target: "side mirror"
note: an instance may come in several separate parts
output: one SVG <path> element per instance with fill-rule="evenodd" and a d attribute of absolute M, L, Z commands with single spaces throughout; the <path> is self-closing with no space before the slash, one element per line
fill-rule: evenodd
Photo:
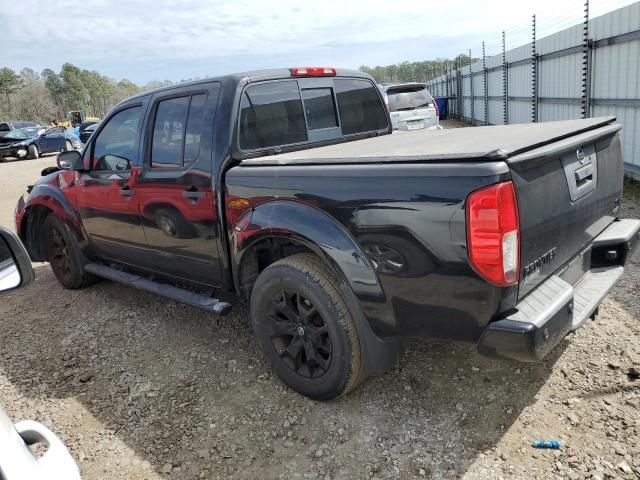
<path fill-rule="evenodd" d="M 0 294 L 30 285 L 35 277 L 29 256 L 24 246 L 17 235 L 7 229 L 0 227 Z"/>
<path fill-rule="evenodd" d="M 76 171 L 83 170 L 83 164 L 81 155 L 78 151 L 74 150 L 62 152 L 57 156 L 57 165 L 60 170 L 71 170 Z"/>

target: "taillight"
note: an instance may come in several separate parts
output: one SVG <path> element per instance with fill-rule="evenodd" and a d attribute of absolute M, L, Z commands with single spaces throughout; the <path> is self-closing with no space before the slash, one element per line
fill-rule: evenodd
<path fill-rule="evenodd" d="M 512 181 L 508 181 L 486 187 L 471 193 L 467 199 L 466 211 L 467 219 L 467 240 L 470 263 L 477 272 L 488 281 L 497 286 L 508 286 L 517 283 L 519 278 L 519 222 L 518 207 L 514 187 Z"/>
<path fill-rule="evenodd" d="M 439 110 L 437 102 L 436 102 L 434 98 L 433 104 L 435 111 L 436 117 L 440 118 L 439 117 Z"/>
<path fill-rule="evenodd" d="M 290 69 L 292 77 L 311 76 L 336 76 L 336 69 L 329 67 L 295 67 Z"/>

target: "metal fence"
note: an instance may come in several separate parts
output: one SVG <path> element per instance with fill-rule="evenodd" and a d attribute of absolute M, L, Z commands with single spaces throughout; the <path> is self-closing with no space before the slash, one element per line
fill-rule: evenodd
<path fill-rule="evenodd" d="M 445 74 L 427 81 L 428 86 L 433 96 L 449 98 L 449 115 L 479 125 L 493 125 L 561 120 L 612 115 L 623 125 L 622 138 L 626 173 L 640 180 L 640 1 L 598 17 L 589 19 L 588 1 L 585 5 L 584 22 L 543 38 L 536 38 L 536 16 L 531 17 L 531 43 L 509 50 L 505 50 L 504 31 L 502 37 L 502 54 L 486 57 L 483 43 L 481 60 L 468 66 L 449 70 Z"/>

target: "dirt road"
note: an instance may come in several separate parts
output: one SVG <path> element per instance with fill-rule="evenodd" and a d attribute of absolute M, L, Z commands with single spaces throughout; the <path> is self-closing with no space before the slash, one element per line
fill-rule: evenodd
<path fill-rule="evenodd" d="M 601 307 L 598 319 L 568 337 L 544 362 L 531 365 L 480 357 L 473 346 L 419 340 L 408 344 L 398 371 L 366 381 L 356 392 L 336 402 L 320 403 L 302 398 L 269 375 L 249 330 L 246 310 L 238 306 L 221 324 L 200 311 L 105 281 L 82 291 L 63 291 L 46 265 L 37 267 L 37 280 L 30 288 L 0 299 L 0 403 L 14 420 L 35 419 L 55 430 L 71 449 L 85 479 L 232 478 L 244 479 L 465 478 L 579 479 L 636 478 L 640 475 L 640 294 L 640 257 L 636 255 L 619 285 Z M 16 198 L 54 158 L 0 164 L 0 223 L 10 226 Z M 640 190 L 637 186 L 625 195 L 625 215 L 640 216 Z M 559 439 L 564 447 L 558 451 L 533 450 L 529 445 L 533 439 Z"/>

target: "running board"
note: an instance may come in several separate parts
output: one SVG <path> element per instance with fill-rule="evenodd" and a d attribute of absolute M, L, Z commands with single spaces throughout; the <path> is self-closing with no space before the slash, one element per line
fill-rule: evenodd
<path fill-rule="evenodd" d="M 222 316 L 228 314 L 231 309 L 231 304 L 200 294 L 170 285 L 157 282 L 138 275 L 129 273 L 96 263 L 90 263 L 85 266 L 86 271 L 97 276 L 121 283 L 165 297 L 178 302 Z"/>

